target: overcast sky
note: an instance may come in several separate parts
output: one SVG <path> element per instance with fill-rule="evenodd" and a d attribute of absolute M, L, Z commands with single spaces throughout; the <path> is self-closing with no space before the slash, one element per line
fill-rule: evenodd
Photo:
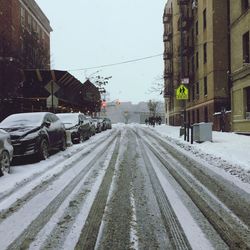
<path fill-rule="evenodd" d="M 35 0 L 38 4 L 50 21 L 53 31 L 51 35 L 51 65 L 53 69 L 67 70 L 82 82 L 89 76 L 98 70 L 100 70 L 97 75 L 104 77 L 113 76 L 106 88 L 110 95 L 110 100 L 131 101 L 135 103 L 152 99 L 163 101 L 163 97 L 156 93 L 149 93 L 149 90 L 155 80 L 163 75 L 163 61 L 162 56 L 157 56 L 150 59 L 108 67 L 85 70 L 69 71 L 76 69 L 81 69 L 98 66 L 123 62 L 155 55 L 163 53 L 163 44 L 162 40 L 163 30 L 162 18 L 164 7 L 166 0 L 66 0 Z"/>

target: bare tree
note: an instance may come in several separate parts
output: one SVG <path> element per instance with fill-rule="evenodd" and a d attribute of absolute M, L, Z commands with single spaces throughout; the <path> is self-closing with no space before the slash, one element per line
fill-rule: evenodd
<path fill-rule="evenodd" d="M 149 100 L 148 105 L 147 103 L 150 114 L 150 116 L 151 116 L 155 117 L 158 111 L 159 107 L 159 102 L 153 100 Z"/>
<path fill-rule="evenodd" d="M 158 95 L 162 95 L 164 91 L 164 85 L 163 76 L 157 76 L 153 81 L 151 86 L 148 90 L 148 93 L 153 93 L 151 92 L 158 93 L 160 94 Z"/>

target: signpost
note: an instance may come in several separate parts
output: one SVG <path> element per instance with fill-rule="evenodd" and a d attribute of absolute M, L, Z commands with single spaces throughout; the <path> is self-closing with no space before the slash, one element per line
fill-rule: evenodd
<path fill-rule="evenodd" d="M 181 81 L 182 84 L 189 84 L 189 78 L 182 78 Z"/>
<path fill-rule="evenodd" d="M 187 87 L 184 87 L 186 86 L 182 84 L 177 88 L 176 93 L 176 99 L 179 100 L 187 100 L 189 97 L 189 92 Z"/>
<path fill-rule="evenodd" d="M 54 112 L 54 108 L 57 107 L 58 107 L 58 98 L 54 95 L 60 88 L 58 84 L 52 80 L 45 85 L 45 89 L 50 93 L 50 95 L 47 99 L 47 108 L 52 108 L 53 113 Z"/>
<path fill-rule="evenodd" d="M 54 94 L 53 96 L 51 95 L 47 98 L 46 103 L 47 101 L 47 108 L 51 108 L 58 107 L 58 99 Z"/>

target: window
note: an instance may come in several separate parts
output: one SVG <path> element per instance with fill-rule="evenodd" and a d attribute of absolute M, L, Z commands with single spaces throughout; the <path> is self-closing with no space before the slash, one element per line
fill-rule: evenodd
<path fill-rule="evenodd" d="M 45 38 L 45 34 L 43 30 L 42 32 L 42 38 L 44 41 Z"/>
<path fill-rule="evenodd" d="M 204 64 L 207 62 L 207 43 L 204 43 L 203 48 Z"/>
<path fill-rule="evenodd" d="M 192 28 L 191 34 L 191 38 L 192 46 L 194 46 L 194 29 Z"/>
<path fill-rule="evenodd" d="M 199 67 L 199 55 L 197 51 L 196 53 L 196 69 L 200 68 Z"/>
<path fill-rule="evenodd" d="M 192 73 L 194 73 L 195 68 L 194 59 L 194 55 L 192 58 L 192 63 L 191 61 L 192 67 Z"/>
<path fill-rule="evenodd" d="M 39 25 L 37 25 L 37 31 L 38 37 L 40 40 L 41 36 L 41 29 Z"/>
<path fill-rule="evenodd" d="M 250 62 L 249 53 L 249 48 L 250 50 L 249 43 L 249 32 L 246 32 L 243 36 L 243 63 L 248 63 Z"/>
<path fill-rule="evenodd" d="M 241 4 L 242 12 L 244 12 L 249 8 L 249 4 L 248 0 L 241 0 Z"/>
<path fill-rule="evenodd" d="M 196 35 L 198 35 L 198 19 L 196 22 L 196 26 L 195 24 L 196 28 Z"/>
<path fill-rule="evenodd" d="M 246 103 L 246 112 L 250 112 L 250 86 L 246 88 L 245 89 Z"/>
<path fill-rule="evenodd" d="M 207 23 L 206 22 L 206 9 L 204 9 L 203 14 L 203 30 L 207 29 L 206 28 Z"/>
<path fill-rule="evenodd" d="M 20 10 L 21 22 L 21 24 L 24 28 L 25 24 L 25 10 L 22 6 Z"/>
<path fill-rule="evenodd" d="M 197 82 L 196 85 L 196 94 L 198 97 L 199 93 L 199 82 Z"/>
<path fill-rule="evenodd" d="M 35 33 L 37 30 L 37 24 L 35 20 L 33 19 L 32 25 L 32 29 Z"/>
<path fill-rule="evenodd" d="M 195 92 L 194 85 L 192 85 L 192 100 L 196 99 L 195 98 Z"/>
<path fill-rule="evenodd" d="M 21 54 L 25 53 L 24 52 L 24 42 L 22 38 L 20 40 L 20 44 Z"/>
<path fill-rule="evenodd" d="M 28 30 L 31 31 L 32 26 L 31 22 L 32 24 L 32 20 L 30 15 L 28 15 Z"/>
<path fill-rule="evenodd" d="M 204 77 L 204 96 L 207 96 L 207 77 Z"/>

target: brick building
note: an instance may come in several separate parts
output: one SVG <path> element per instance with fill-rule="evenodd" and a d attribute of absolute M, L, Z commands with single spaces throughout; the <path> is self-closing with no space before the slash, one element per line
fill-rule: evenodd
<path fill-rule="evenodd" d="M 232 103 L 232 127 L 233 131 L 245 133 L 246 132 L 250 133 L 250 47 L 249 43 L 250 35 L 250 0 L 243 0 L 241 1 L 230 1 L 230 23 L 231 31 L 230 29 L 231 39 L 231 65 L 232 93 L 231 97 Z"/>
<path fill-rule="evenodd" d="M 181 125 L 185 122 L 193 124 L 199 122 L 213 122 L 215 130 L 220 130 L 222 126 L 230 125 L 229 121 L 223 120 L 216 115 L 230 109 L 230 83 L 228 75 L 230 66 L 229 63 L 229 37 L 228 33 L 229 21 L 229 8 L 227 0 L 169 0 L 166 5 L 163 16 L 164 30 L 164 43 L 165 47 L 164 56 L 165 65 L 164 74 L 165 94 L 166 112 L 170 125 Z M 186 85 L 189 90 L 189 99 L 185 101 L 180 100 L 176 100 L 175 93 L 177 88 L 182 83 L 182 79 L 188 79 L 189 83 Z"/>
<path fill-rule="evenodd" d="M 22 73 L 22 69 L 33 69 L 35 68 L 50 69 L 50 33 L 52 30 L 49 21 L 34 0 L 0 0 L 0 90 L 0 119 L 11 113 L 18 112 L 19 110 L 19 99 L 22 98 L 20 89 L 23 80 Z"/>

